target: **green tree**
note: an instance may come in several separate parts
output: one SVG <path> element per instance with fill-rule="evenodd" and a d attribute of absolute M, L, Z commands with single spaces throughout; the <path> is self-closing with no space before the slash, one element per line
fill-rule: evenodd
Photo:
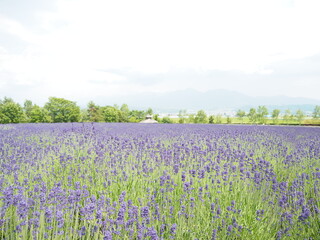
<path fill-rule="evenodd" d="M 4 97 L 4 98 L 2 101 L 0 98 L 0 105 L 8 103 L 14 103 L 14 100 L 13 99 L 8 97 Z"/>
<path fill-rule="evenodd" d="M 278 109 L 274 109 L 272 113 L 272 115 L 273 123 L 276 124 L 278 123 L 279 116 L 280 114 L 280 110 Z"/>
<path fill-rule="evenodd" d="M 241 122 L 242 124 L 243 122 L 243 118 L 244 118 L 246 114 L 245 111 L 239 109 L 236 114 L 236 115 Z"/>
<path fill-rule="evenodd" d="M 213 124 L 214 123 L 214 119 L 215 119 L 214 115 L 210 115 L 209 118 L 209 124 Z"/>
<path fill-rule="evenodd" d="M 168 117 L 163 117 L 161 121 L 163 123 L 170 123 L 170 124 L 174 122 Z"/>
<path fill-rule="evenodd" d="M 227 117 L 227 124 L 231 124 L 232 123 L 232 119 L 228 116 Z"/>
<path fill-rule="evenodd" d="M 207 115 L 204 110 L 199 110 L 196 115 L 195 118 L 195 123 L 207 123 L 208 121 Z"/>
<path fill-rule="evenodd" d="M 28 122 L 30 121 L 30 114 L 34 105 L 33 104 L 31 100 L 25 100 L 24 104 L 23 109 L 27 123 Z"/>
<path fill-rule="evenodd" d="M 152 116 L 153 115 L 153 111 L 152 108 L 148 108 L 146 112 L 146 115 L 151 115 Z"/>
<path fill-rule="evenodd" d="M 120 108 L 121 113 L 121 117 L 120 121 L 123 122 L 129 122 L 129 116 L 130 112 L 129 108 L 127 104 L 122 104 L 122 106 Z"/>
<path fill-rule="evenodd" d="M 88 121 L 93 122 L 100 122 L 104 121 L 104 117 L 102 112 L 102 108 L 94 103 L 93 101 L 90 101 L 87 106 L 88 120 Z"/>
<path fill-rule="evenodd" d="M 303 120 L 305 116 L 304 112 L 300 109 L 299 108 L 296 112 L 295 117 L 301 126 Z"/>
<path fill-rule="evenodd" d="M 315 119 L 319 119 L 320 117 L 320 106 L 318 105 L 316 105 L 313 112 L 313 118 Z"/>
<path fill-rule="evenodd" d="M 255 108 L 251 108 L 249 111 L 249 113 L 247 115 L 249 119 L 249 120 L 251 123 L 255 123 L 257 120 L 257 113 Z"/>
<path fill-rule="evenodd" d="M 119 110 L 114 107 L 110 106 L 107 106 L 103 108 L 103 114 L 105 123 L 106 122 L 119 122 L 120 120 L 120 110 Z"/>
<path fill-rule="evenodd" d="M 81 119 L 80 109 L 76 104 L 75 102 L 62 98 L 50 97 L 48 102 L 45 104 L 44 108 L 48 111 L 50 116 L 51 116 L 53 122 L 77 122 Z"/>
<path fill-rule="evenodd" d="M 48 123 L 52 122 L 51 116 L 49 114 L 48 110 L 44 108 L 42 108 L 37 105 L 33 105 L 33 106 L 30 112 L 29 119 L 30 117 L 30 122 L 35 123 Z"/>
<path fill-rule="evenodd" d="M 285 110 L 285 113 L 283 117 L 286 124 L 290 124 L 289 123 L 292 118 L 292 115 L 290 109 L 286 109 L 288 110 Z"/>
<path fill-rule="evenodd" d="M 16 103 L 10 98 L 5 97 L 3 100 L 0 100 L 0 123 L 17 123 L 22 122 L 26 119 L 24 119 L 24 115 L 22 107 L 17 103 Z"/>
<path fill-rule="evenodd" d="M 89 119 L 88 109 L 80 109 L 80 122 L 87 122 L 91 121 Z"/>
<path fill-rule="evenodd" d="M 261 123 L 265 124 L 266 122 L 267 117 L 268 113 L 268 110 L 266 106 L 258 106 L 257 115 L 257 116 L 259 123 Z"/>
<path fill-rule="evenodd" d="M 182 124 L 186 122 L 187 111 L 185 110 L 180 110 L 178 114 L 179 119 L 179 123 L 180 123 Z"/>
<path fill-rule="evenodd" d="M 134 123 L 139 122 L 136 118 L 137 117 L 132 116 L 131 117 L 130 116 L 128 120 L 130 123 Z"/>
<path fill-rule="evenodd" d="M 219 113 L 216 117 L 216 122 L 217 124 L 221 124 L 222 122 L 222 115 L 220 114 Z"/>
<path fill-rule="evenodd" d="M 130 123 L 132 120 L 133 119 L 137 120 L 135 121 L 138 122 L 136 121 L 141 121 L 145 119 L 146 113 L 144 111 L 140 110 L 132 110 L 129 115 Z"/>
<path fill-rule="evenodd" d="M 188 117 L 188 121 L 186 122 L 191 123 L 195 123 L 195 115 L 193 114 L 189 114 Z"/>

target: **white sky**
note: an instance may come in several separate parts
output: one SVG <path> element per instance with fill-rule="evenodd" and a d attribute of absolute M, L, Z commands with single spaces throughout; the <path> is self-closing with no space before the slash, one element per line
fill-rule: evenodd
<path fill-rule="evenodd" d="M 50 96 L 64 97 L 76 101 L 104 96 L 135 94 L 145 92 L 163 92 L 181 90 L 190 88 L 202 91 L 213 89 L 228 89 L 254 96 L 282 95 L 320 99 L 320 33 L 319 29 L 320 17 L 320 0 L 312 0 L 187 0 L 119 0 L 115 1 L 103 0 L 29 0 L 0 0 L 0 98 L 7 96 L 19 101 L 30 99 L 43 104 Z"/>

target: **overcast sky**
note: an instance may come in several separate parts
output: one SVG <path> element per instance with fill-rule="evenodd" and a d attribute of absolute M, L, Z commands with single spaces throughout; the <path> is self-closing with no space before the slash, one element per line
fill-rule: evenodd
<path fill-rule="evenodd" d="M 282 95 L 320 99 L 320 33 L 319 29 L 320 17 L 320 0 L 314 0 L 180 0 L 113 0 L 0 0 L 0 98 L 7 96 L 21 102 L 25 99 L 30 99 L 39 104 L 45 103 L 49 96 L 63 97 L 75 101 L 94 99 L 103 96 L 113 96 L 151 92 L 164 92 L 188 89 L 203 91 L 214 89 L 224 89 L 236 91 L 253 96 L 265 96 Z"/>

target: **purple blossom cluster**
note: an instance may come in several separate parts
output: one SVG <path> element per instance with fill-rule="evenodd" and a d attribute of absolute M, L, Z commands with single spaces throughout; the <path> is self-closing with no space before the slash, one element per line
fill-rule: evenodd
<path fill-rule="evenodd" d="M 66 123 L 62 124 L 17 124 L 5 129 L 0 129 L 0 239 L 17 239 L 31 236 L 35 239 L 75 239 L 258 239 L 311 239 L 316 239 L 320 234 L 320 191 L 320 128 L 264 126 L 206 125 L 163 124 L 159 125 L 91 123 Z M 263 227 L 265 236 L 261 237 Z"/>

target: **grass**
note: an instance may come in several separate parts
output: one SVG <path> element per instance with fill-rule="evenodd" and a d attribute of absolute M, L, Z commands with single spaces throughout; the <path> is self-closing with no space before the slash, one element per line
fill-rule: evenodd
<path fill-rule="evenodd" d="M 320 119 L 316 119 L 310 118 L 305 119 L 300 122 L 297 120 L 293 119 L 289 120 L 281 119 L 281 118 L 276 121 L 272 120 L 274 119 L 267 118 L 265 122 L 263 123 L 266 125 L 320 125 Z M 236 117 L 230 117 L 229 120 L 232 122 L 228 122 L 228 121 L 228 117 L 221 117 L 220 122 L 218 123 L 216 119 L 215 119 L 213 124 L 250 124 L 248 125 L 260 124 L 262 124 L 257 121 L 255 122 L 251 122 L 249 118 L 247 117 L 242 118 L 244 119 L 240 119 Z M 179 123 L 179 118 L 169 118 L 171 119 L 173 123 Z M 186 123 L 188 123 L 187 120 L 186 118 Z"/>

